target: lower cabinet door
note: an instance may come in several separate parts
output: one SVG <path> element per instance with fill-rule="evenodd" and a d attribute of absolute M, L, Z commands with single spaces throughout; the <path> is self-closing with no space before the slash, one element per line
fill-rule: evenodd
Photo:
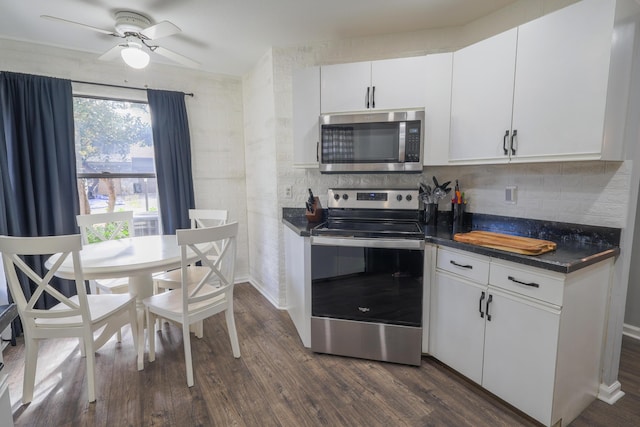
<path fill-rule="evenodd" d="M 480 312 L 480 306 L 484 307 L 483 295 L 486 302 L 487 287 L 440 271 L 436 271 L 435 283 L 432 284 L 430 303 L 430 317 L 429 350 L 431 355 L 480 385 L 482 377 L 483 350 L 485 321 Z"/>
<path fill-rule="evenodd" d="M 501 292 L 489 286 L 489 296 L 492 301 L 488 303 L 485 336 L 484 365 L 482 383 L 484 388 L 546 425 L 550 425 L 551 421 L 560 315 L 560 307 L 542 304 Z"/>

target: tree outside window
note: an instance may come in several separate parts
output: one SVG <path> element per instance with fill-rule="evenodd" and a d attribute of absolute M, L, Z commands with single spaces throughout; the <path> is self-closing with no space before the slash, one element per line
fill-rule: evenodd
<path fill-rule="evenodd" d="M 148 103 L 75 96 L 74 101 L 75 142 L 79 197 L 81 214 L 112 212 L 130 210 L 134 212 L 135 235 L 158 234 L 160 229 L 159 224 L 158 205 L 151 122 Z"/>

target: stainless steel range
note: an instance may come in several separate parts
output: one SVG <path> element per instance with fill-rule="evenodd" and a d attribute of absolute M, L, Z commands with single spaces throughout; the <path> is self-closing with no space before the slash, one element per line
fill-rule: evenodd
<path fill-rule="evenodd" d="M 421 365 L 424 252 L 424 233 L 420 221 L 418 189 L 329 189 L 328 194 L 328 220 L 311 231 L 312 316 L 311 321 L 311 350 L 318 352 L 415 365 Z"/>

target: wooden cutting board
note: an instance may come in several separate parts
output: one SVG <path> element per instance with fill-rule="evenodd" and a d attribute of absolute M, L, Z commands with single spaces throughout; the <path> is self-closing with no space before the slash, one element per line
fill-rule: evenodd
<path fill-rule="evenodd" d="M 527 255 L 537 255 L 555 250 L 558 244 L 550 241 L 523 237 L 484 231 L 472 231 L 467 233 L 459 233 L 454 235 L 454 240 L 461 242 Z"/>

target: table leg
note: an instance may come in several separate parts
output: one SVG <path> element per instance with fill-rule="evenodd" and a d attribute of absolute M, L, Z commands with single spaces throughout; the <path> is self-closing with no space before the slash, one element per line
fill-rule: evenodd
<path fill-rule="evenodd" d="M 153 280 L 151 274 L 145 274 L 141 275 L 131 276 L 129 279 L 129 294 L 136 297 L 137 318 L 138 340 L 138 355 L 143 355 L 145 342 L 144 329 L 145 320 L 143 299 L 144 299 L 152 295 L 153 291 Z M 144 362 L 143 357 L 138 357 L 138 370 L 142 370 L 144 366 Z M 148 329 L 148 333 L 152 333 L 152 331 Z"/>

